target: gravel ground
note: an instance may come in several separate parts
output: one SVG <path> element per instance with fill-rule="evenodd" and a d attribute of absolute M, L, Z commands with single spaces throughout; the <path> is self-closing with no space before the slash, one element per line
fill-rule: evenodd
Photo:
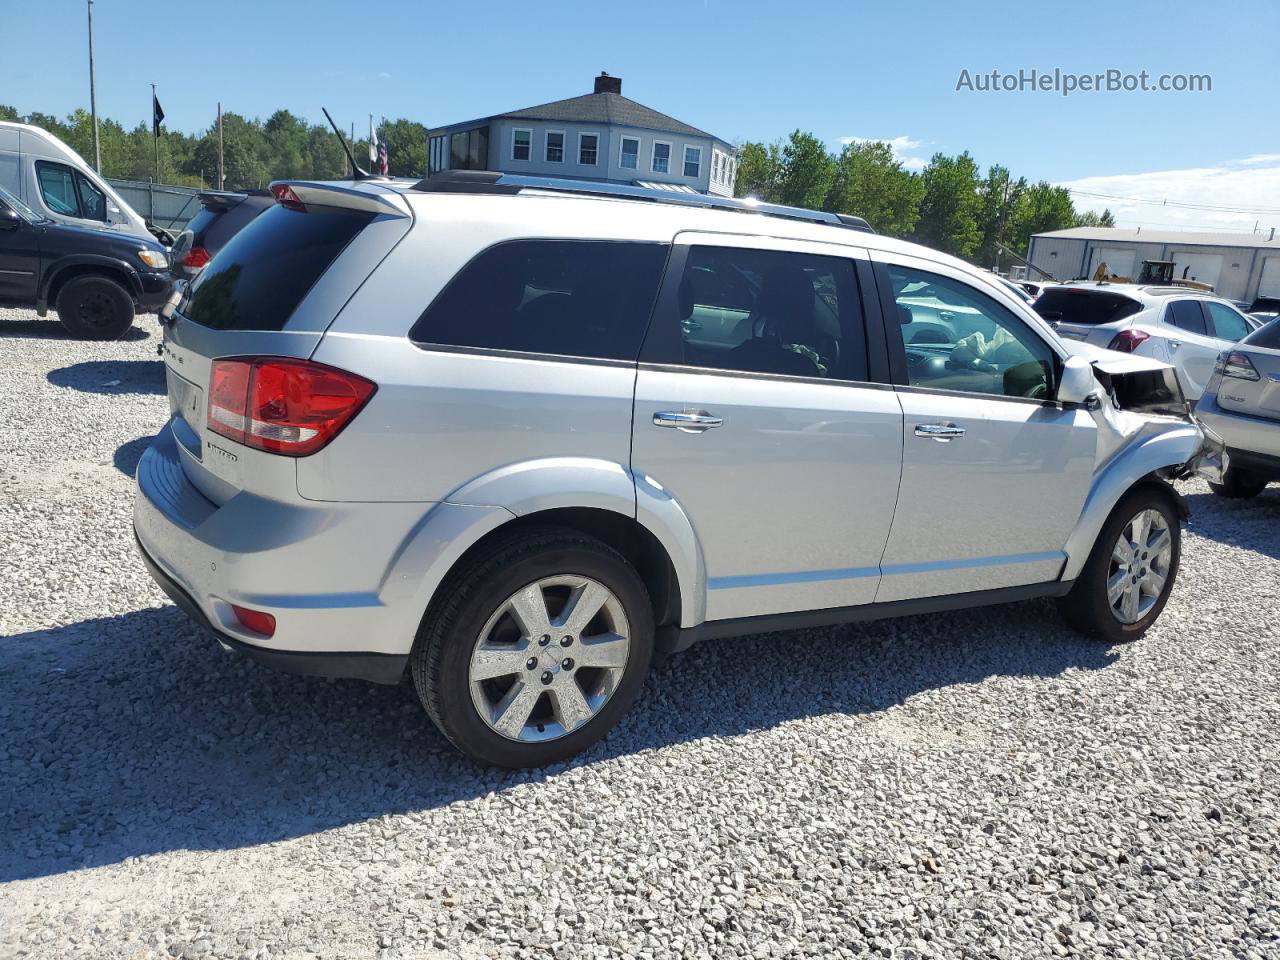
<path fill-rule="evenodd" d="M 450 750 L 406 689 L 283 676 L 225 654 L 160 595 L 134 555 L 130 526 L 133 465 L 166 413 L 154 318 L 140 320 L 132 340 L 104 345 L 64 340 L 56 325 L 10 310 L 0 319 L 0 957 L 416 958 L 455 957 L 1280 957 L 1280 636 L 1280 486 L 1249 503 L 1219 502 L 1198 482 L 1182 486 L 1192 506 L 1180 580 L 1161 622 L 1138 644 L 1114 649 L 1076 639 L 1041 601 L 960 614 L 706 643 L 660 668 L 616 733 L 576 762 L 533 774 L 480 770 Z"/>

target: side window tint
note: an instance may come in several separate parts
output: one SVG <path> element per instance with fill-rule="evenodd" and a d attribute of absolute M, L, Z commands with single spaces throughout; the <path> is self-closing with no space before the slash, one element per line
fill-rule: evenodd
<path fill-rule="evenodd" d="M 76 178 L 80 193 L 83 217 L 103 221 L 107 221 L 107 211 L 106 198 L 103 192 L 84 176 L 77 172 Z"/>
<path fill-rule="evenodd" d="M 1052 399 L 1056 388 L 1056 358 L 1050 346 L 1009 310 L 968 284 L 915 269 L 890 265 L 888 269 L 897 308 L 897 325 L 905 351 L 909 383 L 913 386 L 1005 396 Z"/>
<path fill-rule="evenodd" d="M 81 216 L 73 176 L 71 169 L 64 166 L 39 161 L 36 165 L 38 183 L 42 197 L 49 210 L 59 214 L 76 217 Z"/>
<path fill-rule="evenodd" d="M 683 365 L 748 372 L 862 381 L 868 378 L 864 327 L 852 261 L 843 258 L 761 250 L 692 246 L 678 287 L 679 340 L 672 339 L 677 356 L 653 358 Z"/>
<path fill-rule="evenodd" d="M 636 360 L 670 246 L 664 244 L 597 241 L 523 240 L 504 243 L 486 250 L 465 266 L 415 323 L 409 338 L 418 343 L 499 349 L 605 359 Z"/>
<path fill-rule="evenodd" d="M 1245 319 L 1235 311 L 1226 305 L 1212 302 L 1206 302 L 1205 306 L 1209 313 L 1216 337 L 1233 342 L 1238 341 L 1247 335 L 1250 331 Z"/>
<path fill-rule="evenodd" d="M 1207 331 L 1204 315 L 1199 301 L 1191 300 L 1177 300 L 1169 304 L 1169 321 L 1174 325 L 1189 332 L 1206 335 Z"/>

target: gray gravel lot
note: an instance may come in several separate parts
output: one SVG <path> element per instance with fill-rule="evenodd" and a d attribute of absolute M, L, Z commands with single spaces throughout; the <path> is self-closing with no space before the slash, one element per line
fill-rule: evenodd
<path fill-rule="evenodd" d="M 707 643 L 661 667 L 617 732 L 578 761 L 529 775 L 480 770 L 452 752 L 419 709 L 410 690 L 279 675 L 225 654 L 161 596 L 135 556 L 130 528 L 133 465 L 166 414 L 154 317 L 140 319 L 133 340 L 79 344 L 20 310 L 0 314 L 0 957 L 865 957 L 1280 957 L 1280 486 L 1252 502 L 1219 502 L 1198 482 L 1182 486 L 1193 508 L 1177 591 L 1157 627 L 1136 645 L 1113 649 L 1075 638 L 1042 602 L 965 613 Z"/>

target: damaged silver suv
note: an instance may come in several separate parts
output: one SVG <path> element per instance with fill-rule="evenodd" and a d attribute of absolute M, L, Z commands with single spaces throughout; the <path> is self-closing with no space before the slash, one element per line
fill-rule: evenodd
<path fill-rule="evenodd" d="M 286 669 L 394 683 L 410 677 L 426 709 L 452 743 L 484 762 L 520 768 L 566 759 L 607 734 L 637 696 L 652 660 L 709 638 L 1054 596 L 1071 625 L 1109 643 L 1137 638 L 1160 616 L 1177 576 L 1183 506 L 1167 479 L 1206 467 L 1206 444 L 1167 364 L 1067 343 L 995 278 L 935 251 L 876 235 L 851 218 L 745 201 L 479 172 L 414 182 L 276 183 L 277 202 L 219 251 L 166 321 L 164 347 L 171 415 L 138 465 L 135 527 L 142 555 L 159 585 L 227 648 Z"/>

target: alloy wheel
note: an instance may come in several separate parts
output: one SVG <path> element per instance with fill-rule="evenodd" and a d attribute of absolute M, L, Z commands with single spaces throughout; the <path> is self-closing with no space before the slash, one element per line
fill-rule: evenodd
<path fill-rule="evenodd" d="M 468 670 L 472 701 L 481 718 L 495 732 L 508 739 L 525 742 L 554 740 L 578 729 L 597 715 L 621 681 L 630 655 L 630 629 L 624 607 L 616 595 L 599 581 L 584 576 L 564 574 L 542 578 L 519 589 L 498 606 L 482 629 L 473 649 Z"/>
<path fill-rule="evenodd" d="M 1133 624 L 1145 617 L 1159 600 L 1167 585 L 1172 553 L 1173 540 L 1168 521 L 1159 510 L 1144 509 L 1133 517 L 1122 530 L 1113 550 L 1109 566 L 1107 586 L 1109 606 L 1116 619 L 1125 624 Z"/>

